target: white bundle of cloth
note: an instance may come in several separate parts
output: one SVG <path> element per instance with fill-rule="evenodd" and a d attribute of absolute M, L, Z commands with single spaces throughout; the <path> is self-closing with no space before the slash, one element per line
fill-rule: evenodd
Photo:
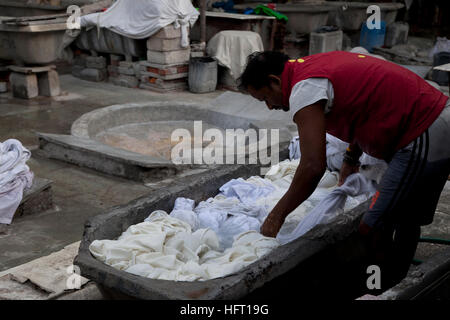
<path fill-rule="evenodd" d="M 327 167 L 332 171 L 338 171 L 341 169 L 344 155 L 349 144 L 327 133 L 326 136 L 326 155 Z M 385 161 L 372 157 L 365 153 L 363 153 L 359 160 L 361 164 L 360 172 L 369 179 L 379 183 L 387 167 L 387 163 Z M 292 138 L 289 147 L 289 155 L 290 159 L 300 159 L 301 157 L 299 136 Z"/>
<path fill-rule="evenodd" d="M 144 222 L 130 227 L 116 240 L 94 240 L 90 246 L 90 252 L 99 260 L 117 269 L 122 270 L 138 275 L 155 279 L 179 281 L 202 281 L 220 277 L 236 272 L 265 255 L 279 245 L 277 239 L 265 237 L 255 231 L 248 231 L 239 235 L 234 242 L 232 246 L 224 251 L 220 251 L 217 235 L 210 229 L 199 229 L 193 232 L 189 224 L 158 210 L 153 212 Z"/>
<path fill-rule="evenodd" d="M 31 157 L 31 152 L 22 146 L 21 142 L 15 139 L 9 139 L 0 144 L 0 224 L 10 224 L 17 209 L 23 197 L 23 192 L 25 188 L 30 188 L 32 184 L 33 174 L 25 163 Z"/>
<path fill-rule="evenodd" d="M 208 42 L 206 50 L 207 54 L 217 60 L 220 65 L 229 69 L 230 75 L 235 81 L 243 72 L 247 63 L 248 56 L 253 53 L 259 51 L 265 51 L 261 37 L 257 32 L 247 31 L 225 30 L 227 31 L 222 31 L 213 36 Z"/>
<path fill-rule="evenodd" d="M 287 232 L 281 232 L 277 235 L 277 239 L 283 244 L 288 243 L 300 237 L 317 225 L 328 223 L 340 213 L 351 208 L 365 200 L 367 200 L 375 191 L 375 189 L 370 181 L 362 175 L 358 173 L 347 177 L 346 181 L 342 186 L 338 187 L 333 190 L 321 200 L 319 204 L 314 207 L 297 225 L 293 231 Z M 360 198 L 355 202 L 346 204 L 348 196 Z"/>
<path fill-rule="evenodd" d="M 338 176 L 335 172 L 326 172 L 314 193 L 292 213 L 287 218 L 277 238 L 267 238 L 258 232 L 267 215 L 285 193 L 291 182 L 299 161 L 285 160 L 271 168 L 265 178 L 255 176 L 247 179 L 233 179 L 221 187 L 218 195 L 201 202 L 196 207 L 193 200 L 185 198 L 177 198 L 173 209 L 169 216 L 165 211 L 156 210 L 142 223 L 130 227 L 116 240 L 94 240 L 89 249 L 96 258 L 118 269 L 149 278 L 182 281 L 201 281 L 225 276 L 236 272 L 259 259 L 281 244 L 289 242 L 318 224 L 328 222 L 337 215 L 356 206 L 368 198 L 373 190 L 370 183 L 358 173 L 341 187 L 337 188 Z"/>
<path fill-rule="evenodd" d="M 162 28 L 173 23 L 176 29 L 181 28 L 182 37 L 180 46 L 185 47 L 189 46 L 188 31 L 188 27 L 193 26 L 198 18 L 199 13 L 193 6 L 190 0 L 154 0 L 150 1 L 144 0 L 117 0 L 113 5 L 104 12 L 89 14 L 81 17 L 81 27 L 91 27 L 106 28 L 123 36 L 135 39 L 144 39 L 150 37 Z"/>

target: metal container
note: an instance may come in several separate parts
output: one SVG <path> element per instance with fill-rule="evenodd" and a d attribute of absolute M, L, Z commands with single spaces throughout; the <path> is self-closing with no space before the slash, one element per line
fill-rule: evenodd
<path fill-rule="evenodd" d="M 191 92 L 198 93 L 204 93 L 211 92 L 215 90 L 217 85 L 218 71 L 218 65 L 216 60 L 210 57 L 198 57 L 194 58 L 191 58 L 189 64 L 189 78 L 188 76 L 189 89 Z"/>

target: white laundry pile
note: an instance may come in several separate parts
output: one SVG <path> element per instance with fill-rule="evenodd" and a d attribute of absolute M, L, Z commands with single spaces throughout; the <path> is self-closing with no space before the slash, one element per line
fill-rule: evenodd
<path fill-rule="evenodd" d="M 31 152 L 22 146 L 20 141 L 14 139 L 10 139 L 0 144 L 0 224 L 10 224 L 15 213 L 22 199 L 24 189 L 32 186 L 33 174 L 25 163 L 31 157 Z"/>
<path fill-rule="evenodd" d="M 155 279 L 181 281 L 201 281 L 224 276 L 235 272 L 257 260 L 279 245 L 276 239 L 265 237 L 255 231 L 251 231 L 240 234 L 236 239 L 231 247 L 222 252 L 219 248 L 219 243 L 216 233 L 210 229 L 198 229 L 193 233 L 190 224 L 169 216 L 163 211 L 155 211 L 142 223 L 131 226 L 116 240 L 95 240 L 90 246 L 91 253 L 99 260 L 117 269 L 122 270 L 138 275 Z"/>
<path fill-rule="evenodd" d="M 304 230 L 317 224 L 327 222 L 344 210 L 351 209 L 369 197 L 364 192 L 370 189 L 366 179 L 358 175 L 337 189 L 338 174 L 327 171 L 313 195 L 288 216 L 277 239 L 265 237 L 258 232 L 267 215 L 284 194 L 289 186 L 299 162 L 298 160 L 285 160 L 271 168 L 264 179 L 256 176 L 245 179 L 233 179 L 221 187 L 218 195 L 201 202 L 196 207 L 193 200 L 185 198 L 178 198 L 170 215 L 160 210 L 152 212 L 144 222 L 130 227 L 116 240 L 95 240 L 90 247 L 91 253 L 99 260 L 118 269 L 149 278 L 182 281 L 206 280 L 225 276 L 236 272 L 259 259 L 281 244 L 291 241 L 298 232 L 299 221 L 306 221 L 300 228 Z M 355 197 L 346 197 L 347 193 Z M 323 209 L 314 210 L 315 206 Z"/>
<path fill-rule="evenodd" d="M 150 1 L 138 0 L 116 0 L 105 12 L 89 14 L 81 17 L 81 27 L 91 27 L 106 28 L 123 36 L 135 39 L 142 39 L 150 37 L 162 28 L 173 23 L 175 28 L 181 28 L 182 35 L 181 46 L 185 47 L 189 46 L 188 31 L 188 27 L 193 26 L 199 16 L 199 12 L 194 8 L 190 0 L 156 0 Z"/>
<path fill-rule="evenodd" d="M 349 144 L 327 133 L 326 136 L 326 159 L 328 168 L 333 171 L 338 171 L 341 169 L 345 152 Z M 369 179 L 379 183 L 383 174 L 387 167 L 387 163 L 385 161 L 372 157 L 365 153 L 363 153 L 359 160 L 361 163 L 360 172 Z M 301 158 L 299 137 L 297 136 L 291 139 L 289 147 L 289 156 L 291 160 Z"/>

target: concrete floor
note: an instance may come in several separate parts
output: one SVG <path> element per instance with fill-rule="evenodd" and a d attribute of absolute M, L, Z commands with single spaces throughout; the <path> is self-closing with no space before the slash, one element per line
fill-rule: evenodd
<path fill-rule="evenodd" d="M 34 155 L 27 163 L 36 176 L 47 178 L 53 181 L 52 187 L 55 210 L 16 219 L 8 226 L 0 226 L 0 271 L 10 268 L 56 251 L 71 243 L 80 240 L 85 220 L 113 206 L 124 204 L 149 192 L 148 188 L 139 183 L 102 174 L 92 170 L 82 168 L 59 161 L 41 158 Z M 106 83 L 96 83 L 80 80 L 69 75 L 61 75 L 60 80 L 64 94 L 55 98 L 40 97 L 31 100 L 13 99 L 10 93 L 0 94 L 0 141 L 12 138 L 20 140 L 22 144 L 33 151 L 39 143 L 34 131 L 53 133 L 69 134 L 72 122 L 85 113 L 106 106 L 119 103 L 170 100 L 178 100 L 203 103 L 210 101 L 224 92 L 218 91 L 208 94 L 192 94 L 188 92 L 181 92 L 164 95 L 143 90 L 125 88 Z"/>
<path fill-rule="evenodd" d="M 56 251 L 71 243 L 78 241 L 82 235 L 84 222 L 90 217 L 94 216 L 113 206 L 124 204 L 149 192 L 149 189 L 140 183 L 105 175 L 89 169 L 85 169 L 62 162 L 33 156 L 28 163 L 36 176 L 53 180 L 52 185 L 55 209 L 41 214 L 15 219 L 11 225 L 0 227 L 0 272 Z M 32 150 L 37 147 L 38 141 L 34 131 L 52 133 L 69 134 L 72 122 L 85 113 L 108 105 L 135 102 L 162 101 L 172 101 L 176 100 L 199 103 L 204 107 L 223 112 L 260 120 L 283 120 L 288 124 L 292 124 L 288 113 L 268 111 L 264 104 L 248 97 L 239 97 L 224 90 L 206 94 L 193 94 L 189 92 L 182 92 L 167 94 L 153 93 L 145 90 L 124 88 L 107 83 L 95 83 L 81 80 L 68 75 L 60 75 L 62 95 L 54 98 L 39 97 L 30 101 L 12 98 L 10 93 L 0 94 L 0 141 L 12 138 L 20 140 L 24 145 Z M 448 183 L 441 199 L 434 224 L 423 229 L 425 235 L 450 239 L 450 184 Z M 442 246 L 419 245 L 417 257 L 424 260 L 433 252 L 442 250 Z"/>

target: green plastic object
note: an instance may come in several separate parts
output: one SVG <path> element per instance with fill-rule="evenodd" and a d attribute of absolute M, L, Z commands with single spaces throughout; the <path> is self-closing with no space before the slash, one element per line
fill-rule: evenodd
<path fill-rule="evenodd" d="M 287 16 L 286 16 L 263 5 L 259 5 L 254 9 L 254 13 L 258 15 L 259 15 L 262 13 L 269 16 L 273 16 L 277 19 L 280 20 L 284 20 L 286 23 L 288 20 Z"/>

